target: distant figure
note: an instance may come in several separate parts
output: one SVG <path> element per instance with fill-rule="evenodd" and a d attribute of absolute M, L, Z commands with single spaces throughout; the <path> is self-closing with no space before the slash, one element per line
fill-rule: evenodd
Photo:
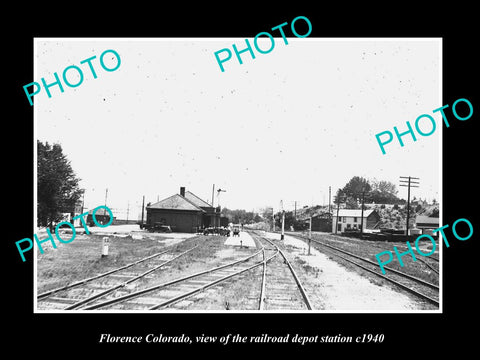
<path fill-rule="evenodd" d="M 243 223 L 241 223 L 241 231 L 243 231 Z"/>

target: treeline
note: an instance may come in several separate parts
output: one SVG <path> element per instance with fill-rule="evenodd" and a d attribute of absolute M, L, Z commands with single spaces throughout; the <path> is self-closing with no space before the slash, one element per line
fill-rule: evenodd
<path fill-rule="evenodd" d="M 343 188 L 337 190 L 336 196 L 334 196 L 334 203 L 344 203 L 348 209 L 356 209 L 360 208 L 362 197 L 366 203 L 371 203 L 373 202 L 383 204 L 405 204 L 406 200 L 397 198 L 398 191 L 396 188 L 395 184 L 388 181 L 374 179 L 370 180 L 357 176 L 353 176 Z"/>
<path fill-rule="evenodd" d="M 260 222 L 264 220 L 258 213 L 251 211 L 251 212 L 241 209 L 232 210 L 227 208 L 221 208 L 221 215 L 227 217 L 231 223 L 238 224 L 250 224 Z"/>

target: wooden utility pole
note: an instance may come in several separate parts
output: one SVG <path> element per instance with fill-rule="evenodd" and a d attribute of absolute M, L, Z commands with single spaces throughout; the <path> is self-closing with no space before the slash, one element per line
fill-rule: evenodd
<path fill-rule="evenodd" d="M 400 176 L 400 186 L 407 187 L 408 187 L 407 200 L 407 211 L 406 226 L 406 230 L 405 234 L 408 238 L 409 232 L 409 227 L 410 207 L 410 188 L 413 187 L 419 187 L 419 181 L 418 183 L 419 178 L 407 176 L 409 177 L 406 177 Z"/>
<path fill-rule="evenodd" d="M 362 195 L 361 212 L 361 219 L 360 238 L 363 238 L 363 230 L 364 212 L 364 205 L 365 189 L 362 190 Z"/>
<path fill-rule="evenodd" d="M 105 199 L 105 207 L 107 207 L 107 202 L 108 188 L 106 188 Z"/>
<path fill-rule="evenodd" d="M 84 202 L 85 194 L 86 190 L 84 188 L 82 196 L 82 202 L 81 213 L 79 214 L 83 214 L 84 210 Z"/>
<path fill-rule="evenodd" d="M 330 215 L 331 212 L 331 186 L 329 186 L 329 198 L 328 211 Z"/>
<path fill-rule="evenodd" d="M 337 234 L 338 226 L 339 215 L 340 201 L 342 200 L 342 196 L 339 195 L 340 188 L 339 191 L 337 193 L 337 214 L 336 219 L 335 234 Z"/>
<path fill-rule="evenodd" d="M 274 209 L 272 206 L 272 227 L 274 233 L 275 231 L 275 216 Z"/>
<path fill-rule="evenodd" d="M 308 255 L 312 254 L 311 253 L 311 243 L 312 233 L 311 235 L 312 229 L 312 217 L 310 217 L 309 220 L 309 229 L 308 246 Z"/>
<path fill-rule="evenodd" d="M 212 193 L 212 207 L 214 207 L 214 196 L 215 188 L 215 184 L 213 184 Z"/>
<path fill-rule="evenodd" d="M 337 212 L 336 221 L 335 230 L 335 234 L 337 234 L 338 226 L 339 212 L 340 200 L 340 196 L 337 192 L 338 196 L 337 194 Z"/>
<path fill-rule="evenodd" d="M 280 201 L 280 206 L 282 214 L 281 227 L 281 235 L 280 240 L 284 240 L 284 226 L 285 212 L 283 206 L 283 200 Z"/>
<path fill-rule="evenodd" d="M 144 216 L 145 200 L 145 196 L 143 196 L 142 207 L 142 213 L 141 224 L 143 228 L 144 220 Z"/>

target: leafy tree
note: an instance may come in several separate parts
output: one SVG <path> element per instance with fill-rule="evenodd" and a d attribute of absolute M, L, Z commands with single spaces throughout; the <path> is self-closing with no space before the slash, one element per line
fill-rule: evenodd
<path fill-rule="evenodd" d="M 261 215 L 264 220 L 269 223 L 273 222 L 272 221 L 273 215 L 273 209 L 270 207 L 265 207 L 265 208 L 261 210 Z"/>
<path fill-rule="evenodd" d="M 284 226 L 285 230 L 289 230 L 292 225 L 295 230 L 303 230 L 308 229 L 308 222 L 304 220 L 295 219 L 294 212 L 292 211 L 285 211 L 285 222 Z M 282 212 L 280 211 L 275 214 L 275 220 L 276 228 L 277 230 L 281 229 L 282 217 Z"/>
<path fill-rule="evenodd" d="M 372 183 L 372 190 L 370 195 L 370 199 L 376 203 L 380 203 L 393 204 L 398 203 L 399 200 L 397 196 L 398 191 L 393 183 L 386 181 L 382 181 L 384 180 L 378 181 L 374 180 Z"/>
<path fill-rule="evenodd" d="M 51 145 L 47 142 L 44 144 L 37 140 L 37 219 L 38 225 L 44 227 L 49 226 L 53 232 L 53 224 L 61 221 L 63 217 L 62 213 L 69 212 L 73 212 L 75 204 L 80 198 L 82 191 L 78 186 L 79 179 L 76 176 L 70 164 L 70 162 L 63 153 L 60 143 Z"/>
<path fill-rule="evenodd" d="M 337 199 L 339 195 L 340 197 L 346 204 L 346 208 L 353 209 L 360 208 L 359 203 L 362 197 L 362 193 L 365 192 L 365 195 L 368 199 L 368 194 L 371 190 L 371 187 L 367 179 L 357 176 L 353 176 L 349 181 L 344 187 L 337 192 Z"/>
<path fill-rule="evenodd" d="M 231 210 L 231 209 L 226 208 L 222 208 L 221 213 L 222 216 L 226 216 L 229 220 L 231 222 L 235 224 L 239 224 L 240 223 L 245 224 L 249 224 L 262 221 L 262 219 L 260 215 L 256 213 L 252 212 L 248 212 L 242 209 Z"/>
<path fill-rule="evenodd" d="M 344 187 L 341 191 L 348 196 L 352 196 L 354 198 L 360 198 L 363 191 L 367 192 L 371 191 L 371 186 L 368 181 L 368 180 L 362 177 L 357 176 L 353 176 L 349 181 Z"/>

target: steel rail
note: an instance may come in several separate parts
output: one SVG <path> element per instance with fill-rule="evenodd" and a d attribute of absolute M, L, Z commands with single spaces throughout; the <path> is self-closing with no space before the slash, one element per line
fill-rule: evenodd
<path fill-rule="evenodd" d="M 426 261 L 419 258 L 416 260 L 419 260 L 421 262 L 437 274 L 439 275 L 439 271 L 437 270 L 429 264 Z"/>
<path fill-rule="evenodd" d="M 434 289 L 439 291 L 439 286 L 428 282 L 422 279 L 416 277 L 397 270 L 386 266 L 384 268 L 394 273 L 409 279 L 417 282 Z M 312 238 L 311 241 L 318 244 L 332 249 L 366 262 L 375 266 L 378 266 L 378 264 L 370 260 L 344 250 L 321 242 Z M 305 239 L 298 235 L 290 235 L 298 238 Z"/>
<path fill-rule="evenodd" d="M 384 269 L 386 269 L 394 273 L 427 286 L 437 290 L 439 290 L 439 286 L 436 285 L 411 275 L 402 272 L 392 268 L 385 266 L 384 265 Z M 374 262 L 343 250 L 326 244 L 321 243 L 317 240 L 312 240 L 312 241 L 321 245 L 321 246 L 325 246 L 331 248 L 335 250 L 356 258 L 362 260 L 375 266 L 378 266 L 378 264 Z"/>
<path fill-rule="evenodd" d="M 265 250 L 263 247 L 263 261 L 262 278 L 260 295 L 259 304 L 259 310 L 263 310 L 265 302 L 265 295 L 266 281 L 265 283 L 266 277 L 266 267 L 265 254 Z"/>
<path fill-rule="evenodd" d="M 284 253 L 278 246 L 268 239 L 264 237 L 263 237 L 266 241 L 273 245 L 278 251 L 281 254 L 290 270 L 300 291 L 308 310 L 312 310 L 313 308 L 306 292 L 298 277 L 291 264 Z"/>
<path fill-rule="evenodd" d="M 383 275 L 356 262 L 343 256 L 334 253 L 334 255 L 361 268 L 382 278 L 392 283 L 413 294 L 424 299 L 433 304 L 439 306 L 439 302 L 436 300 L 409 287 L 408 286 L 390 278 L 390 277 Z M 329 245 L 323 244 L 317 240 L 311 240 L 318 244 L 332 249 L 336 251 L 341 252 L 353 257 L 358 258 L 367 262 L 370 263 L 376 264 L 368 260 L 363 258 L 356 255 Z M 400 272 L 402 276 L 405 274 Z M 438 289 L 438 287 L 435 288 Z"/>
<path fill-rule="evenodd" d="M 439 302 L 437 300 L 433 299 L 428 296 L 417 291 L 407 286 L 384 275 L 380 274 L 375 271 L 361 265 L 350 259 L 348 259 L 338 254 L 334 255 L 337 256 L 359 267 L 380 277 L 400 287 L 409 292 L 430 302 L 434 304 L 435 305 L 439 306 Z"/>
<path fill-rule="evenodd" d="M 69 284 L 62 287 L 50 290 L 41 294 L 37 295 L 37 300 L 40 300 L 53 294 L 57 292 L 66 290 L 86 283 L 106 276 L 119 271 L 123 270 L 150 259 L 162 255 L 170 250 L 166 250 L 141 259 L 123 266 L 98 275 Z"/>
<path fill-rule="evenodd" d="M 128 294 L 109 300 L 86 307 L 80 310 L 87 310 L 96 309 L 115 304 L 120 303 L 132 298 L 138 297 L 147 293 L 162 289 L 162 288 L 185 281 L 195 277 L 214 272 L 220 270 L 224 268 L 230 267 L 242 262 L 245 262 L 261 253 L 263 251 L 259 249 L 259 251 L 242 259 L 226 264 L 195 273 L 190 275 L 172 280 L 168 282 L 156 285 Z"/>
<path fill-rule="evenodd" d="M 75 309 L 81 306 L 91 302 L 125 286 L 144 277 L 149 274 L 168 264 L 172 262 L 178 258 L 185 255 L 199 246 L 198 244 L 192 248 L 185 251 L 177 255 L 171 259 L 164 262 L 126 281 L 122 283 L 107 289 L 99 293 L 87 298 L 82 300 L 67 307 L 63 310 L 70 310 Z"/>
<path fill-rule="evenodd" d="M 264 264 L 274 258 L 278 254 L 278 250 L 276 253 L 266 260 L 263 260 L 246 268 L 225 276 L 219 279 L 217 279 L 199 287 L 186 293 L 182 294 L 170 299 L 163 302 L 164 303 L 157 304 L 149 308 L 148 310 L 155 310 L 161 307 L 165 307 L 166 306 L 187 298 L 197 293 L 215 285 L 219 283 L 227 280 L 235 276 L 237 276 L 243 273 L 251 270 L 259 266 Z"/>

